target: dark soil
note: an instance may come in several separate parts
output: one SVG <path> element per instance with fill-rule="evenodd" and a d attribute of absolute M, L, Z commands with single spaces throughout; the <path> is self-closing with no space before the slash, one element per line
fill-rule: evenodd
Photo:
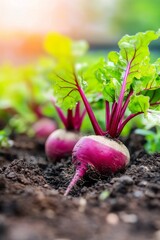
<path fill-rule="evenodd" d="M 73 175 L 74 169 L 71 163 L 71 158 L 63 159 L 55 165 L 48 163 L 44 153 L 43 144 L 33 139 L 29 139 L 24 136 L 20 136 L 15 139 L 14 146 L 9 149 L 0 149 L 0 239 L 3 240 L 138 240 L 160 240 L 160 154 L 148 155 L 143 149 L 143 141 L 140 136 L 132 135 L 125 143 L 129 148 L 131 155 L 131 162 L 127 169 L 112 176 L 102 176 L 90 169 L 83 180 L 79 182 L 68 197 L 63 196 L 65 190 Z"/>

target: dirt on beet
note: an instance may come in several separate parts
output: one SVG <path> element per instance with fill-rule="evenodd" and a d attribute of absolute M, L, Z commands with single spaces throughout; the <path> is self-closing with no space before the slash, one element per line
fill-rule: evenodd
<path fill-rule="evenodd" d="M 74 173 L 74 167 L 71 163 L 71 157 L 62 160 L 55 164 L 49 163 L 46 158 L 44 151 L 44 144 L 34 139 L 30 139 L 25 136 L 19 136 L 15 137 L 13 146 L 9 149 L 0 149 L 0 239 L 3 240 L 111 240 L 160 240 L 160 154 L 149 155 L 143 150 L 144 141 L 139 135 L 131 134 L 130 139 L 124 140 L 131 154 L 131 163 L 125 170 L 111 176 L 101 176 L 93 169 L 89 169 L 85 177 L 77 184 L 68 197 L 63 196 L 65 190 Z"/>

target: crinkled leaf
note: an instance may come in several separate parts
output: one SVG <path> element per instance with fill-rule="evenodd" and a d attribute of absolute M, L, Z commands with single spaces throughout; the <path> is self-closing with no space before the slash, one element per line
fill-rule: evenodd
<path fill-rule="evenodd" d="M 113 81 L 108 81 L 108 82 L 103 89 L 103 91 L 104 99 L 110 102 L 112 102 L 117 101 L 117 100 L 119 96 L 121 86 L 119 82 L 115 79 L 111 80 Z"/>
<path fill-rule="evenodd" d="M 147 90 L 157 90 L 155 89 L 160 88 L 160 59 L 157 59 L 155 63 L 149 65 L 147 70 L 147 74 L 144 73 L 144 77 L 143 75 L 140 79 L 134 79 L 133 84 L 134 91 L 135 93 L 139 93 L 140 91 Z"/>
<path fill-rule="evenodd" d="M 144 123 L 146 128 L 148 129 L 153 127 L 157 125 L 158 126 L 160 126 L 160 111 L 155 110 L 151 110 L 151 108 L 148 113 L 147 118 L 144 119 Z"/>
<path fill-rule="evenodd" d="M 160 58 L 159 58 L 154 62 L 154 67 L 155 65 L 156 69 L 158 76 L 160 76 Z"/>
<path fill-rule="evenodd" d="M 120 83 L 121 73 L 115 66 L 115 65 L 110 62 L 111 63 L 107 65 L 105 60 L 103 58 L 97 65 L 97 70 L 95 71 L 95 75 L 97 79 L 101 85 L 102 91 L 104 95 L 104 99 L 110 102 L 113 102 L 118 99 L 117 98 L 119 95 L 121 86 Z M 115 57 L 116 59 L 116 54 L 115 52 L 111 52 L 112 58 L 114 54 L 114 59 L 116 62 Z"/>
<path fill-rule="evenodd" d="M 159 84 L 159 88 L 154 90 L 147 90 L 142 92 L 145 96 L 149 96 L 150 100 L 151 107 L 152 106 L 156 106 L 154 104 L 158 103 L 159 102 L 160 104 L 160 86 Z"/>
<path fill-rule="evenodd" d="M 125 58 L 126 62 L 126 68 L 129 67 L 129 73 L 127 79 L 127 88 L 130 88 L 131 85 L 135 79 L 143 79 L 149 77 L 153 78 L 154 77 L 156 72 L 154 67 L 151 65 L 150 60 L 150 54 L 148 46 L 149 45 L 151 41 L 156 40 L 160 35 L 159 31 L 157 33 L 153 31 L 149 31 L 142 33 L 142 32 L 135 34 L 137 35 L 131 36 L 127 35 L 122 38 L 119 42 L 120 51 L 120 55 L 124 61 Z M 136 83 L 133 85 L 136 86 Z M 150 81 L 152 80 L 151 78 Z"/>
<path fill-rule="evenodd" d="M 145 89 L 152 89 L 156 88 L 155 89 L 159 86 L 160 82 L 156 77 L 157 77 L 157 75 L 156 70 L 154 65 L 149 65 L 148 67 L 147 74 L 145 74 L 139 79 L 135 78 L 134 77 L 132 86 L 133 88 L 135 93 L 139 93 Z"/>
<path fill-rule="evenodd" d="M 125 35 L 118 43 L 120 50 L 119 52 L 110 52 L 106 61 L 101 62 L 97 68 L 96 72 L 96 76 L 99 81 L 103 85 L 104 91 L 103 91 L 105 99 L 111 102 L 115 100 L 118 101 L 118 97 L 120 93 L 123 82 L 126 81 L 124 97 L 126 97 L 132 87 L 135 93 L 139 93 L 147 87 L 151 88 L 152 87 L 156 88 L 159 84 L 159 79 L 157 79 L 157 69 L 159 65 L 159 62 L 152 64 L 150 62 L 150 55 L 148 46 L 151 41 L 156 40 L 160 36 L 160 32 L 148 31 L 143 33 L 140 32 L 133 36 Z"/>
<path fill-rule="evenodd" d="M 147 111 L 149 107 L 149 97 L 147 96 L 140 95 L 136 96 L 137 95 L 133 96 L 132 97 L 129 104 L 129 110 L 133 113 L 144 112 L 145 116 L 147 113 Z"/>
<path fill-rule="evenodd" d="M 98 81 L 96 76 L 95 73 L 99 64 L 104 60 L 100 59 L 101 60 L 97 63 L 96 63 L 89 65 L 86 61 L 86 68 L 83 70 L 82 77 L 84 80 L 85 86 L 84 84 L 83 89 L 85 89 L 85 93 L 87 93 L 91 98 L 91 95 L 94 95 L 95 96 L 102 92 L 102 84 Z"/>

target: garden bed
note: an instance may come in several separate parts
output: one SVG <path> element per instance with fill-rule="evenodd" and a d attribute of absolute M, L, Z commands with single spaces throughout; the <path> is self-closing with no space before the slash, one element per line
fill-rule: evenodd
<path fill-rule="evenodd" d="M 45 156 L 43 144 L 34 139 L 30 139 L 25 136 L 19 136 L 15 138 L 14 146 L 9 149 L 0 149 L 0 230 L 1 240 L 61 240 L 107 240 L 160 240 L 160 220 L 159 216 L 160 204 L 160 154 L 148 155 L 143 148 L 144 141 L 140 136 L 132 134 L 125 142 L 129 149 L 131 154 L 131 162 L 127 169 L 112 176 L 101 176 L 90 168 L 84 179 L 80 181 L 72 191 L 68 197 L 63 196 L 65 190 L 74 173 L 74 169 L 71 163 L 71 158 L 63 159 L 58 163 L 54 165 L 48 162 Z"/>

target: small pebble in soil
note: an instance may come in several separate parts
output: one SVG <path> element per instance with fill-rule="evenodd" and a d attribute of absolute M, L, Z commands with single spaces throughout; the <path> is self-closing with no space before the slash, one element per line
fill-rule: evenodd
<path fill-rule="evenodd" d="M 141 198 L 145 195 L 144 194 L 142 191 L 138 190 L 135 190 L 137 191 L 134 191 L 133 195 L 135 195 L 133 196 L 137 198 Z"/>
<path fill-rule="evenodd" d="M 124 175 L 122 177 L 116 178 L 112 178 L 111 181 L 112 184 L 118 182 L 120 182 L 124 184 L 131 185 L 133 184 L 133 180 L 130 176 Z"/>
<path fill-rule="evenodd" d="M 36 196 L 37 200 L 42 201 L 45 199 L 45 196 L 43 192 L 39 190 L 36 191 Z"/>
<path fill-rule="evenodd" d="M 17 177 L 19 182 L 25 184 L 25 185 L 30 184 L 30 182 L 28 178 L 27 180 L 23 174 L 19 174 Z"/>
<path fill-rule="evenodd" d="M 10 172 L 9 175 L 8 173 L 6 177 L 10 179 L 15 180 L 17 179 L 16 173 L 14 172 Z"/>
<path fill-rule="evenodd" d="M 45 215 L 48 219 L 53 219 L 55 216 L 55 212 L 51 209 L 47 209 L 47 211 L 46 209 L 44 213 Z"/>
<path fill-rule="evenodd" d="M 119 221 L 119 218 L 117 214 L 113 213 L 109 213 L 106 217 L 106 222 L 110 224 L 111 225 L 117 225 Z"/>
<path fill-rule="evenodd" d="M 134 224 L 135 223 L 139 220 L 138 219 L 137 215 L 133 214 L 128 214 L 124 212 L 121 212 L 120 214 L 120 218 L 123 222 L 128 223 Z"/>
<path fill-rule="evenodd" d="M 123 176 L 117 179 L 117 182 L 114 183 L 112 193 L 110 194 L 114 195 L 115 192 L 123 193 L 127 193 L 132 186 L 133 184 L 133 179 L 130 177 L 126 175 Z"/>
<path fill-rule="evenodd" d="M 154 240 L 160 240 L 160 230 L 156 231 L 154 235 L 155 235 L 155 236 Z"/>
<path fill-rule="evenodd" d="M 129 176 L 125 175 L 121 177 L 117 180 L 120 182 L 127 185 L 132 185 L 133 183 L 133 179 Z"/>
<path fill-rule="evenodd" d="M 155 198 L 156 196 L 156 194 L 152 191 L 148 189 L 145 191 L 145 196 L 149 197 L 150 198 Z"/>
<path fill-rule="evenodd" d="M 144 187 L 148 185 L 148 182 L 144 180 L 140 181 L 142 182 L 138 182 L 140 183 L 138 184 L 140 187 Z"/>
<path fill-rule="evenodd" d="M 137 170 L 139 172 L 148 172 L 149 170 L 150 169 L 146 166 L 142 165 L 138 167 Z"/>
<path fill-rule="evenodd" d="M 25 194 L 27 195 L 31 195 L 29 196 L 33 195 L 34 191 L 32 187 L 28 186 L 25 188 Z"/>
<path fill-rule="evenodd" d="M 115 177 L 116 178 L 112 178 L 110 182 L 112 184 L 113 184 L 118 181 L 119 178 Z"/>
<path fill-rule="evenodd" d="M 81 197 L 79 200 L 79 206 L 78 211 L 82 213 L 83 212 L 85 211 L 87 203 L 86 199 L 85 199 Z"/>
<path fill-rule="evenodd" d="M 58 195 L 58 190 L 52 189 L 53 190 L 49 190 L 49 195 L 53 196 Z"/>
<path fill-rule="evenodd" d="M 116 198 L 118 199 L 114 198 L 110 198 L 109 200 L 110 206 L 110 210 L 113 211 L 121 211 L 125 209 L 126 209 L 127 205 L 126 207 L 126 202 L 124 198 L 120 197 L 122 198 Z"/>
<path fill-rule="evenodd" d="M 85 185 L 81 190 L 81 193 L 86 193 L 88 189 Z"/>

